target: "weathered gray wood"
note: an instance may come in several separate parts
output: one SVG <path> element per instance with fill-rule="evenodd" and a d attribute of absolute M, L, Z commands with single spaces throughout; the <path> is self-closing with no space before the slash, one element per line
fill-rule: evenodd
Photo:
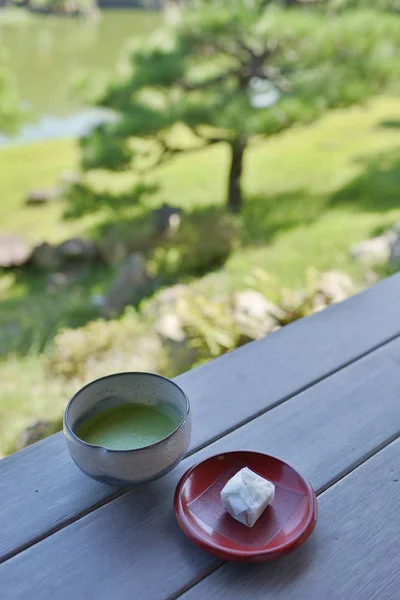
<path fill-rule="evenodd" d="M 29 598 L 34 588 L 36 598 L 49 600 L 56 596 L 59 600 L 85 597 L 124 599 L 131 596 L 138 600 L 169 598 L 197 582 L 218 565 L 218 561 L 190 544 L 176 526 L 172 508 L 173 491 L 180 475 L 195 461 L 225 450 L 245 448 L 268 452 L 279 456 L 291 463 L 309 478 L 316 489 L 320 491 L 341 477 L 400 433 L 400 413 L 398 406 L 400 391 L 400 368 L 394 358 L 400 355 L 400 339 L 395 341 L 236 430 L 188 459 L 168 476 L 157 482 L 133 490 L 7 561 L 0 570 L 0 589 L 4 589 L 5 596 L 20 599 Z"/>
<path fill-rule="evenodd" d="M 319 520 L 313 536 L 303 548 L 292 555 L 273 564 L 252 566 L 226 564 L 182 596 L 181 600 L 219 600 L 223 599 L 236 600 L 323 600 L 393 600 L 399 597 L 400 578 L 399 559 L 400 531 L 400 441 L 398 439 L 324 493 L 319 499 Z"/>
<path fill-rule="evenodd" d="M 299 321 L 260 341 L 249 345 L 177 378 L 191 398 L 193 411 L 193 435 L 191 452 L 207 444 L 319 380 L 400 333 L 400 313 L 396 299 L 400 297 L 400 275 L 388 279 L 367 291 L 312 317 Z M 91 481 L 80 473 L 70 460 L 61 434 L 57 434 L 33 447 L 0 461 L 0 506 L 0 561 L 11 555 L 115 496 L 115 490 Z"/>

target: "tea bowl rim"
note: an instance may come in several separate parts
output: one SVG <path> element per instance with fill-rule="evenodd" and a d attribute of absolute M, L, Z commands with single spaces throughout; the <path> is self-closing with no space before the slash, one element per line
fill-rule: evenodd
<path fill-rule="evenodd" d="M 73 440 L 80 444 L 89 448 L 99 449 L 108 453 L 123 454 L 139 453 L 155 447 L 164 443 L 175 435 L 179 430 L 185 426 L 191 411 L 190 401 L 186 393 L 176 382 L 171 379 L 156 373 L 141 371 L 127 371 L 114 373 L 95 379 L 81 387 L 72 397 L 69 401 L 64 412 L 64 427 Z M 101 445 L 96 444 L 92 444 L 83 440 L 77 436 L 70 425 L 68 415 L 70 407 L 79 394 L 93 385 L 116 376 L 125 376 L 129 375 L 148 376 L 160 379 L 175 386 L 183 396 L 185 401 L 186 407 L 185 413 L 178 425 L 171 433 L 157 441 L 142 447 L 123 450 L 111 449 Z"/>

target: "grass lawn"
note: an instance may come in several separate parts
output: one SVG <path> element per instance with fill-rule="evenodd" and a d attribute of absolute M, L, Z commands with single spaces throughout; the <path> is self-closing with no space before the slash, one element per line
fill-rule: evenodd
<path fill-rule="evenodd" d="M 195 283 L 206 293 L 217 290 L 239 288 L 247 285 L 251 269 L 257 265 L 288 287 L 302 286 L 308 266 L 321 270 L 339 268 L 360 280 L 363 273 L 348 255 L 351 245 L 384 229 L 400 218 L 400 99 L 385 97 L 373 100 L 366 106 L 331 113 L 314 125 L 294 129 L 251 148 L 246 155 L 244 181 L 246 204 L 241 217 L 242 238 L 240 248 L 232 254 L 222 269 L 204 276 Z M 4 452 L 17 433 L 34 419 L 58 415 L 69 390 L 61 389 L 56 382 L 46 382 L 40 352 L 60 326 L 77 327 L 96 315 L 88 302 L 89 294 L 101 292 L 109 279 L 111 273 L 101 271 L 83 280 L 69 292 L 50 297 L 45 292 L 45 278 L 24 273 L 0 275 L 0 341 L 2 390 L 0 394 L 0 454 Z M 62 172 L 76 168 L 78 153 L 74 140 L 62 140 L 0 149 L 0 231 L 22 233 L 32 242 L 62 240 L 71 235 L 90 233 L 100 218 L 87 217 L 75 222 L 61 221 L 62 205 L 28 208 L 23 203 L 26 193 L 33 188 L 54 185 Z M 164 201 L 190 210 L 223 204 L 228 164 L 227 148 L 221 146 L 175 159 L 156 173 L 161 185 L 160 190 L 143 209 L 149 210 Z M 16 336 L 14 326 L 17 321 L 20 325 Z"/>
<path fill-rule="evenodd" d="M 333 112 L 312 126 L 297 128 L 252 148 L 246 157 L 244 183 L 247 199 L 242 217 L 243 231 L 243 246 L 226 263 L 223 277 L 229 286 L 240 286 L 251 265 L 258 265 L 289 286 L 302 285 L 307 268 L 311 265 L 320 270 L 339 268 L 359 277 L 361 272 L 349 256 L 348 250 L 351 245 L 389 226 L 400 217 L 400 117 L 400 100 L 390 98 L 382 98 L 370 102 L 366 107 Z M 163 197 L 169 201 L 187 208 L 210 202 L 215 204 L 223 202 L 228 158 L 226 149 L 216 147 L 197 155 L 188 155 L 163 169 Z M 206 279 L 214 280 L 217 275 L 213 274 Z"/>
<path fill-rule="evenodd" d="M 33 207 L 24 205 L 24 200 L 30 191 L 57 185 L 60 176 L 64 173 L 76 170 L 79 157 L 79 152 L 76 140 L 70 139 L 64 139 L 0 148 L 0 233 L 20 233 L 33 243 L 42 241 L 57 242 L 62 241 L 68 237 L 84 232 L 91 223 L 96 222 L 96 218 L 90 217 L 82 219 L 78 222 L 69 222 L 62 219 L 63 208 L 61 204 L 56 202 L 47 206 Z"/>

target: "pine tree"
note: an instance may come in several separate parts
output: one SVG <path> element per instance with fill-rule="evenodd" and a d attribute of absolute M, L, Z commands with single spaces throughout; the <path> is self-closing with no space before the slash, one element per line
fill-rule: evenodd
<path fill-rule="evenodd" d="M 357 9 L 358 0 L 286 0 L 282 3 L 272 0 L 192 0 L 175 21 L 142 46 L 131 51 L 125 76 L 108 86 L 98 103 L 116 112 L 117 120 L 101 125 L 82 141 L 84 168 L 139 169 L 152 168 L 178 154 L 224 142 L 230 148 L 230 164 L 227 189 L 227 205 L 233 212 L 239 212 L 243 203 L 241 183 L 245 153 L 250 144 L 299 124 L 311 122 L 330 109 L 349 106 L 383 90 L 399 73 L 400 18 L 389 11 L 396 9 L 397 0 L 381 0 L 381 11 Z"/>

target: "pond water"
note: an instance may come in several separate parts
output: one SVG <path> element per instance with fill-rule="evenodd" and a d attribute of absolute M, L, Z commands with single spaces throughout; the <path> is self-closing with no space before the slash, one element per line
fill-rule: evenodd
<path fill-rule="evenodd" d="M 29 113 L 29 122 L 22 127 L 16 138 L 0 138 L 0 145 L 58 137 L 79 135 L 103 117 L 101 111 L 84 106 L 73 91 L 75 83 L 86 73 L 99 78 L 114 71 L 123 49 L 129 39 L 150 34 L 161 22 L 162 15 L 142 10 L 104 10 L 97 20 L 47 16 L 33 16 L 21 11 L 5 12 L 0 11 L 0 49 L 6 51 L 6 61 L 16 79 L 22 100 Z"/>

